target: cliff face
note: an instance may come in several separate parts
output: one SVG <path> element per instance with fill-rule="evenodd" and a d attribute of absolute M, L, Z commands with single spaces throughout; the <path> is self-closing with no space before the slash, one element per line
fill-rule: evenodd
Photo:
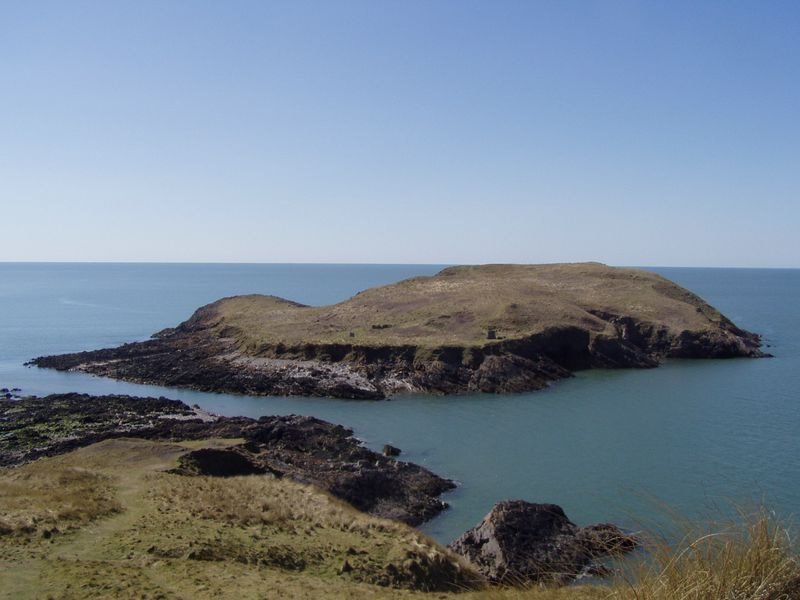
<path fill-rule="evenodd" d="M 108 349 L 33 359 L 35 365 L 63 370 L 72 369 L 127 380 L 208 390 L 264 395 L 306 395 L 373 399 L 404 391 L 440 393 L 479 392 L 502 393 L 537 390 L 582 368 L 656 367 L 663 358 L 761 357 L 759 336 L 740 329 L 696 295 L 653 273 L 589 263 L 556 265 L 495 265 L 449 268 L 432 277 L 420 277 L 362 292 L 341 304 L 312 308 L 271 296 L 242 296 L 223 299 L 199 309 L 182 325 L 157 333 L 151 340 Z"/>

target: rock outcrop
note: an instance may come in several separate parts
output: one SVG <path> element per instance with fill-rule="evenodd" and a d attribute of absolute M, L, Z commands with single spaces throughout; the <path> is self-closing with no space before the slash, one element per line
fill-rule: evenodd
<path fill-rule="evenodd" d="M 324 307 L 310 307 L 270 296 L 242 296 L 223 299 L 198 309 L 190 319 L 147 340 L 108 349 L 36 358 L 30 362 L 40 367 L 79 371 L 142 383 L 257 395 L 291 395 L 375 399 L 407 391 L 445 394 L 467 392 L 508 393 L 538 390 L 583 368 L 653 368 L 666 358 L 764 357 L 759 336 L 741 329 L 696 295 L 653 273 L 589 263 L 566 265 L 493 265 L 449 268 L 432 277 L 421 277 L 365 291 L 342 303 Z"/>
<path fill-rule="evenodd" d="M 201 449 L 183 456 L 177 472 L 189 475 L 229 476 L 251 474 L 268 474 L 314 485 L 370 514 L 417 525 L 441 512 L 447 505 L 438 498 L 445 491 L 454 488 L 455 484 L 415 464 L 396 460 L 363 447 L 350 429 L 307 416 L 268 416 L 257 419 L 214 416 L 178 401 L 164 398 L 139 398 L 127 396 L 91 396 L 83 394 L 60 394 L 40 398 L 30 397 L 17 400 L 0 399 L 0 467 L 16 466 L 42 457 L 58 455 L 111 438 L 128 437 L 158 440 L 196 440 L 214 438 L 244 438 L 243 443 L 224 449 Z"/>
<path fill-rule="evenodd" d="M 506 585 L 522 585 L 536 582 L 565 584 L 584 574 L 603 574 L 604 570 L 596 564 L 597 559 L 632 551 L 638 544 L 637 538 L 610 524 L 601 524 L 583 528 L 578 527 L 567 518 L 562 508 L 553 504 L 535 504 L 519 500 L 498 503 L 480 524 L 466 532 L 451 544 L 450 549 L 467 559 L 492 583 Z"/>

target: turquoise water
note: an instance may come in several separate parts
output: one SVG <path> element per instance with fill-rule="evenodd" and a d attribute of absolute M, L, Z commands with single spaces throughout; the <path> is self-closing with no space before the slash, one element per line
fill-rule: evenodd
<path fill-rule="evenodd" d="M 22 367 L 23 362 L 38 355 L 105 347 L 148 337 L 151 333 L 187 318 L 196 307 L 223 296 L 252 292 L 271 293 L 313 305 L 343 300 L 361 289 L 411 276 L 435 273 L 441 267 L 425 265 L 205 265 L 159 264 L 7 264 L 0 264 L 0 387 L 21 387 L 25 393 L 42 394 L 67 391 L 168 395 L 222 414 L 255 416 L 280 413 L 311 414 L 355 428 L 356 434 L 374 449 L 389 442 L 405 450 L 403 456 L 459 481 L 460 487 L 446 497 L 452 508 L 425 526 L 427 533 L 447 542 L 478 521 L 497 500 L 515 498 L 561 504 L 572 519 L 581 524 L 609 520 L 633 527 L 659 522 L 666 506 L 686 516 L 713 514 L 764 500 L 784 516 L 797 513 L 800 502 L 800 270 L 696 269 L 664 268 L 652 269 L 697 292 L 743 327 L 761 333 L 776 358 L 762 360 L 672 361 L 657 370 L 590 371 L 538 393 L 506 396 L 475 395 L 454 397 L 405 396 L 382 402 L 289 398 L 255 398 L 135 385 L 87 376 Z"/>

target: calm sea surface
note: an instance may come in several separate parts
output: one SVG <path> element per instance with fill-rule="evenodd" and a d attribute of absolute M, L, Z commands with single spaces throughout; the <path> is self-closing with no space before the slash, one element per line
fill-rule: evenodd
<path fill-rule="evenodd" d="M 186 319 L 196 307 L 224 296 L 255 292 L 273 294 L 310 304 L 326 304 L 344 299 L 363 289 L 412 276 L 433 274 L 441 267 L 426 265 L 229 265 L 143 264 L 0 264 L 0 387 L 20 387 L 28 395 L 70 391 L 170 396 L 225 415 L 308 414 L 350 426 L 367 445 L 376 449 L 389 442 L 403 449 L 403 456 L 461 483 L 447 498 L 452 508 L 423 528 L 440 541 L 448 541 L 478 521 L 497 500 L 516 498 L 557 503 L 579 524 L 608 520 L 632 527 L 659 523 L 668 508 L 690 517 L 729 512 L 733 503 L 746 506 L 763 500 L 785 517 L 800 511 L 800 270 L 652 268 L 702 296 L 743 327 L 761 333 L 775 358 L 762 360 L 672 361 L 656 370 L 590 371 L 538 393 L 505 396 L 477 395 L 454 397 L 407 396 L 379 402 L 321 399 L 245 397 L 130 384 L 88 376 L 22 367 L 23 362 L 35 356 L 112 346 L 149 337 L 151 333 Z"/>

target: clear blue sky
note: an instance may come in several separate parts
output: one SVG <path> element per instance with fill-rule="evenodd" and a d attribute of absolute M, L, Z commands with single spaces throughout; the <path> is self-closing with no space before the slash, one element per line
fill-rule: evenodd
<path fill-rule="evenodd" d="M 407 0 L 246 2 L 154 1 L 45 2 L 4 0 L 0 5 L 0 260 L 55 260 L 474 263 L 597 260 L 613 264 L 727 266 L 800 266 L 800 3 L 769 1 L 644 2 Z"/>

